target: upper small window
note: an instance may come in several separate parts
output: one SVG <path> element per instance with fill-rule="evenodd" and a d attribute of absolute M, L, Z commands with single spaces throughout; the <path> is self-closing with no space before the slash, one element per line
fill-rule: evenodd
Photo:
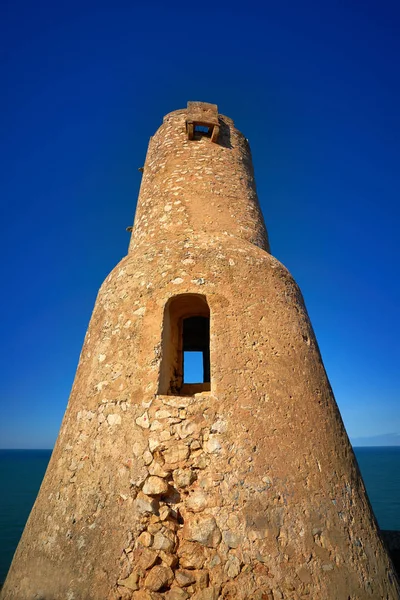
<path fill-rule="evenodd" d="M 194 134 L 199 136 L 204 135 L 208 137 L 211 137 L 211 128 L 207 126 L 203 125 L 199 125 L 195 124 L 194 129 Z"/>

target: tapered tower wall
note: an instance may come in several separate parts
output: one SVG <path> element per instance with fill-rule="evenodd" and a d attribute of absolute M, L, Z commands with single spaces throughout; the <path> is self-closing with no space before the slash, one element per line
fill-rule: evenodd
<path fill-rule="evenodd" d="M 196 139 L 189 141 L 186 130 L 187 110 L 178 110 L 166 116 L 162 125 L 150 141 L 144 169 L 130 248 L 130 252 L 136 251 L 141 244 L 158 243 L 160 251 L 166 242 L 172 242 L 186 235 L 190 236 L 223 234 L 247 240 L 268 251 L 269 247 L 266 229 L 257 196 L 250 150 L 248 141 L 233 125 L 233 120 L 220 114 L 220 129 L 217 143 L 212 143 L 208 137 L 198 134 Z"/>
<path fill-rule="evenodd" d="M 264 224 L 258 206 L 247 142 L 228 119 L 223 116 L 217 143 L 204 136 L 188 140 L 185 110 L 169 114 L 150 143 L 129 254 L 113 270 L 99 291 L 64 420 L 43 484 L 16 553 L 3 593 L 2 599 L 193 600 L 299 600 L 305 598 L 339 600 L 399 598 L 397 582 L 382 542 L 327 377 L 300 292 L 288 271 L 269 254 Z M 181 319 L 191 314 L 210 317 L 210 391 L 178 390 L 168 383 L 177 361 L 173 349 Z"/>

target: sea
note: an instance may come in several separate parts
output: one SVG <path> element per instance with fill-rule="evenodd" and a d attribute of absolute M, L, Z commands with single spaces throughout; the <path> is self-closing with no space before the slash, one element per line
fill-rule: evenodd
<path fill-rule="evenodd" d="M 0 584 L 4 581 L 14 553 L 38 491 L 50 458 L 51 450 L 0 450 Z M 374 512 L 381 529 L 392 530 L 400 530 L 400 446 L 394 447 L 364 447 L 354 448 L 356 456 Z"/>

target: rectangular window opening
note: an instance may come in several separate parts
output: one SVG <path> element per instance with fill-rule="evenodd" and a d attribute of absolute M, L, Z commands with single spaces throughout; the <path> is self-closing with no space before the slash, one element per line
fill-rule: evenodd
<path fill-rule="evenodd" d="M 209 127 L 207 126 L 199 125 L 195 125 L 194 131 L 200 133 L 210 134 L 209 133 Z"/>
<path fill-rule="evenodd" d="M 168 301 L 164 310 L 164 323 L 162 341 L 162 357 L 159 380 L 158 394 L 193 396 L 200 393 L 209 393 L 211 389 L 210 340 L 210 311 L 205 296 L 198 294 L 179 294 Z"/>
<path fill-rule="evenodd" d="M 203 356 L 203 352 L 197 351 L 184 351 L 183 356 L 183 384 L 191 384 L 204 383 L 204 371 Z"/>

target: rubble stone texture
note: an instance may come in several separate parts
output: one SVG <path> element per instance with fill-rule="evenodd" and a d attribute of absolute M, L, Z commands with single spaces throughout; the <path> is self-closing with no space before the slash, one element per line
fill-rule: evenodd
<path fill-rule="evenodd" d="M 69 403 L 44 481 L 20 542 L 2 593 L 2 599 L 47 600 L 383 600 L 399 598 L 399 587 L 381 538 L 332 392 L 299 288 L 287 270 L 270 254 L 266 230 L 257 197 L 248 142 L 227 117 L 218 114 L 215 105 L 196 103 L 167 115 L 149 145 L 128 256 L 119 263 L 101 287 L 87 333 Z M 185 318 L 200 317 L 209 324 L 210 379 L 191 385 L 183 381 L 182 355 Z"/>

